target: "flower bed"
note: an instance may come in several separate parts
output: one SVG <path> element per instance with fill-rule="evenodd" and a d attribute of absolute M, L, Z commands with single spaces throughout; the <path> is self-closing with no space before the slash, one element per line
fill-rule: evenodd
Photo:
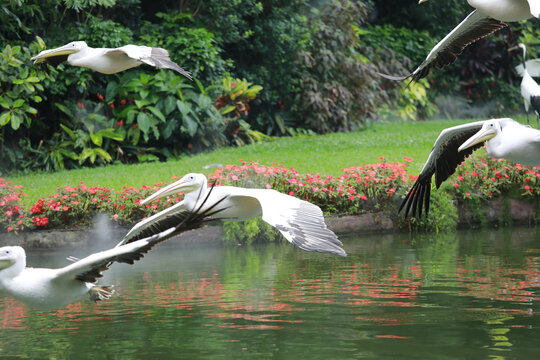
<path fill-rule="evenodd" d="M 412 159 L 404 158 L 404 162 L 386 163 L 382 157 L 381 162 L 343 169 L 342 175 L 336 177 L 322 174 L 301 174 L 293 169 L 277 164 L 264 165 L 242 161 L 240 165 L 227 165 L 208 175 L 210 184 L 274 189 L 314 203 L 321 207 L 326 214 L 360 214 L 368 212 L 385 212 L 395 215 L 399 202 L 417 177 L 406 174 L 407 165 Z M 88 187 L 83 183 L 73 186 L 61 186 L 56 193 L 38 201 L 28 209 L 24 207 L 22 199 L 26 194 L 22 191 L 22 187 L 0 179 L 0 230 L 9 232 L 28 229 L 88 227 L 93 224 L 96 213 L 104 213 L 120 225 L 132 224 L 181 200 L 181 195 L 167 197 L 142 206 L 138 203 L 166 183 L 160 183 L 138 189 L 127 187 L 117 190 L 98 187 Z M 437 223 L 448 213 L 437 214 L 437 202 L 442 206 L 451 206 L 446 196 L 462 202 L 480 202 L 494 198 L 508 196 L 525 199 L 535 199 L 540 193 L 540 169 L 525 167 L 502 160 L 485 158 L 485 153 L 478 152 L 463 164 L 441 190 L 431 192 L 434 203 L 428 222 Z M 424 220 L 415 223 L 428 228 Z"/>

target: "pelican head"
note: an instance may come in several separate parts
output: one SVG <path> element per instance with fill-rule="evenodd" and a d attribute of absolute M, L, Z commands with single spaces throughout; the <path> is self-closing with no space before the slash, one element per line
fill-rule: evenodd
<path fill-rule="evenodd" d="M 54 49 L 44 50 L 37 55 L 30 59 L 33 60 L 37 63 L 42 61 L 46 58 L 51 57 L 65 55 L 70 55 L 79 52 L 88 47 L 85 41 L 75 41 L 69 43 L 65 45 Z"/>
<path fill-rule="evenodd" d="M 198 173 L 189 173 L 177 181 L 157 191 L 152 195 L 141 201 L 140 204 L 144 204 L 165 196 L 182 192 L 186 194 L 199 190 L 207 184 L 207 180 L 205 175 Z"/>
<path fill-rule="evenodd" d="M 501 122 L 497 119 L 493 119 L 485 122 L 480 130 L 475 134 L 463 143 L 458 149 L 458 151 L 462 151 L 475 145 L 479 143 L 484 142 L 490 140 L 496 136 L 500 133 L 502 129 Z"/>
<path fill-rule="evenodd" d="M 25 268 L 26 264 L 26 256 L 25 252 L 23 248 L 18 246 L 6 246 L 0 248 L 0 274 L 4 275 L 8 273 L 13 273 L 10 275 L 16 275 L 20 273 Z"/>

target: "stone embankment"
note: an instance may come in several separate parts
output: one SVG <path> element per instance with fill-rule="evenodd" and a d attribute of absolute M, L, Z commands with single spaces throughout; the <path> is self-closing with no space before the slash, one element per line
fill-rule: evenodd
<path fill-rule="evenodd" d="M 103 244 L 105 249 L 109 246 L 114 246 L 128 230 L 128 228 L 115 226 L 111 223 L 105 224 L 108 230 L 46 230 L 22 232 L 18 234 L 0 233 L 0 246 L 7 245 L 18 245 L 28 248 L 49 248 L 86 246 L 90 243 L 97 241 Z M 458 204 L 458 211 L 459 219 L 458 228 L 475 228 L 485 225 L 495 227 L 503 225 L 515 225 L 534 226 L 540 217 L 540 211 L 537 204 L 516 199 L 495 199 L 485 203 L 480 209 L 473 209 L 466 204 Z M 399 226 L 400 216 L 381 212 L 351 216 L 328 216 L 326 220 L 328 227 L 337 234 L 366 233 L 376 233 L 400 231 Z M 186 243 L 220 243 L 223 235 L 222 227 L 218 224 L 187 232 L 170 241 Z"/>

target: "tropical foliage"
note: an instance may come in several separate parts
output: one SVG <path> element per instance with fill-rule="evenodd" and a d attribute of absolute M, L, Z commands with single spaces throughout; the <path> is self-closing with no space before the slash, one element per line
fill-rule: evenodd
<path fill-rule="evenodd" d="M 506 49 L 518 38 L 529 43 L 531 57 L 540 50 L 534 41 L 539 31 L 529 23 L 512 24 L 513 36 L 505 31 L 487 38 L 463 53 L 457 63 L 442 71 L 434 71 L 428 79 L 410 87 L 381 79 L 375 73 L 404 74 L 423 59 L 431 47 L 471 10 L 463 1 L 457 0 L 418 6 L 415 1 L 349 0 L 314 1 L 310 0 L 272 1 L 239 0 L 231 1 L 66 0 L 5 0 L 0 6 L 0 173 L 38 169 L 51 170 L 108 164 L 115 161 L 127 163 L 161 160 L 211 148 L 266 140 L 267 136 L 317 132 L 349 131 L 363 127 L 381 116 L 416 120 L 431 117 L 439 107 L 445 113 L 457 108 L 464 111 L 460 116 L 494 115 L 517 110 L 521 102 L 513 67 L 519 54 L 508 54 Z M 132 43 L 163 47 L 169 50 L 173 60 L 192 72 L 196 79 L 193 83 L 173 72 L 142 67 L 107 76 L 87 69 L 63 65 L 57 68 L 36 66 L 28 59 L 43 49 L 59 46 L 74 40 L 84 40 L 93 47 L 114 47 Z M 481 114 L 472 110 L 475 103 L 483 106 Z"/>

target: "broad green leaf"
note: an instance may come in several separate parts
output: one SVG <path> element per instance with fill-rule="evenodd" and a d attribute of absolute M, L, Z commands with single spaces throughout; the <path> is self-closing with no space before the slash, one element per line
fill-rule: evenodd
<path fill-rule="evenodd" d="M 75 135 L 71 129 L 70 129 L 66 126 L 62 124 L 60 124 L 61 128 L 66 132 L 71 139 L 75 140 Z"/>
<path fill-rule="evenodd" d="M 3 126 L 7 124 L 10 120 L 11 119 L 11 115 L 9 111 L 5 111 L 1 114 L 0 115 L 0 125 Z"/>
<path fill-rule="evenodd" d="M 72 112 L 64 105 L 60 103 L 55 103 L 55 106 L 65 114 L 72 119 L 74 118 L 74 116 Z"/>
<path fill-rule="evenodd" d="M 151 102 L 147 100 L 135 100 L 135 102 L 136 106 L 140 109 L 150 104 L 151 104 Z"/>
<path fill-rule="evenodd" d="M 178 109 L 181 113 L 184 117 L 185 116 L 191 112 L 191 107 L 189 103 L 186 103 L 178 100 L 176 104 Z"/>
<path fill-rule="evenodd" d="M 160 111 L 156 108 L 152 106 L 148 106 L 147 109 L 151 112 L 157 117 L 158 117 L 161 122 L 166 122 L 166 118 L 165 117 L 162 113 L 161 111 Z"/>
<path fill-rule="evenodd" d="M 105 98 L 106 102 L 108 102 L 115 98 L 117 96 L 118 92 L 118 86 L 116 82 L 114 81 L 110 81 L 107 85 L 105 93 Z"/>
<path fill-rule="evenodd" d="M 107 162 L 111 162 L 112 160 L 112 158 L 110 154 L 104 150 L 100 148 L 96 148 L 95 150 L 94 148 L 95 153 L 101 157 L 101 158 Z"/>
<path fill-rule="evenodd" d="M 95 134 L 91 132 L 89 134 L 91 140 L 95 145 L 100 146 L 102 145 L 103 138 L 99 131 Z"/>
<path fill-rule="evenodd" d="M 149 131 L 150 128 L 152 124 L 152 118 L 147 114 L 143 112 L 140 112 L 137 117 L 137 122 L 142 132 L 146 135 Z"/>
<path fill-rule="evenodd" d="M 225 107 L 221 109 L 220 108 L 220 113 L 224 115 L 225 115 L 235 110 L 236 108 L 236 106 L 232 105 L 230 105 Z"/>
<path fill-rule="evenodd" d="M 17 130 L 20 127 L 21 121 L 20 117 L 14 114 L 12 114 L 11 117 L 11 126 L 13 130 Z"/>
<path fill-rule="evenodd" d="M 176 106 L 176 100 L 173 96 L 169 96 L 165 98 L 163 102 L 163 106 L 165 113 L 165 115 L 169 115 L 172 111 L 173 112 Z"/>
<path fill-rule="evenodd" d="M 121 141 L 124 139 L 124 135 L 116 131 L 115 129 L 111 128 L 106 128 L 108 129 L 103 129 L 98 131 L 97 133 L 101 135 L 102 137 L 109 138 L 116 141 Z"/>
<path fill-rule="evenodd" d="M 183 123 L 183 127 L 187 130 L 188 134 L 192 137 L 196 134 L 198 126 L 197 122 L 189 116 L 186 116 L 182 118 Z"/>
<path fill-rule="evenodd" d="M 129 112 L 133 110 L 137 110 L 137 107 L 133 105 L 132 105 L 125 107 L 122 111 L 115 116 L 118 118 L 125 118 L 127 117 Z"/>
<path fill-rule="evenodd" d="M 8 97 L 0 97 L 0 106 L 1 106 L 6 109 L 10 109 L 12 104 L 13 104 L 12 100 Z"/>
<path fill-rule="evenodd" d="M 21 107 L 24 103 L 25 102 L 24 99 L 17 99 L 13 104 L 13 108 L 17 108 Z"/>

